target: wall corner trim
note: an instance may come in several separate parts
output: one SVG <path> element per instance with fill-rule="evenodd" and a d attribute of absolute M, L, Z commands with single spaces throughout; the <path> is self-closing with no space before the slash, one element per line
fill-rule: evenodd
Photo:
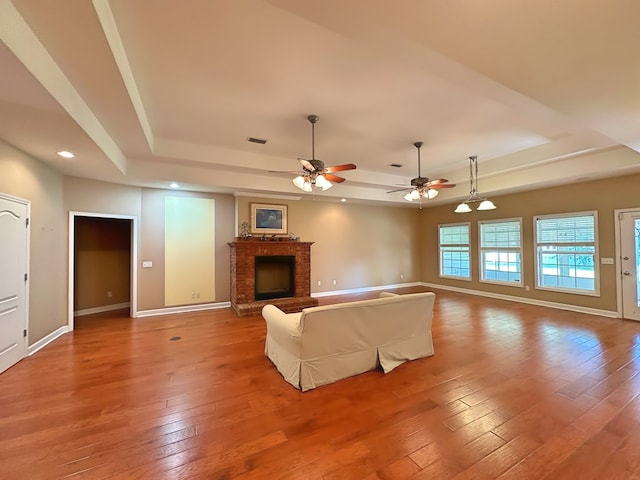
<path fill-rule="evenodd" d="M 32 355 L 47 345 L 52 342 L 66 333 L 70 332 L 72 330 L 66 325 L 59 328 L 47 335 L 28 347 L 27 357 Z"/>

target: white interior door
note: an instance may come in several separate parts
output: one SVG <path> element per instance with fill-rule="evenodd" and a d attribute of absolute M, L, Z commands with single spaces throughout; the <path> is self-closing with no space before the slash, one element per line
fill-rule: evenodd
<path fill-rule="evenodd" d="M 620 249 L 621 257 L 620 261 L 621 269 L 622 313 L 624 318 L 640 321 L 640 278 L 639 274 L 640 268 L 640 211 L 620 213 Z"/>
<path fill-rule="evenodd" d="M 0 195 L 0 345 L 0 373 L 26 356 L 27 348 L 27 339 L 25 333 L 27 326 L 27 280 L 25 275 L 28 271 L 28 219 L 29 204 Z"/>

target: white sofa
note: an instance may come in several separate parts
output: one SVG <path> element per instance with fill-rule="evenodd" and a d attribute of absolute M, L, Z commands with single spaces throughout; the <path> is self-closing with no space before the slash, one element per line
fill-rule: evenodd
<path fill-rule="evenodd" d="M 304 391 L 374 369 L 380 365 L 386 374 L 405 361 L 434 355 L 431 330 L 435 293 L 428 292 L 400 295 L 383 292 L 379 298 L 338 304 L 305 308 L 302 312 L 287 314 L 272 304 L 263 307 L 262 314 L 267 326 L 265 353 L 288 383 Z"/>

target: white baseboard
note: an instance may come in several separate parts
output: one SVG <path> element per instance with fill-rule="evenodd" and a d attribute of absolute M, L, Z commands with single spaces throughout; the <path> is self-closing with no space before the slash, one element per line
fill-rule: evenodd
<path fill-rule="evenodd" d="M 27 357 L 32 355 L 47 345 L 66 333 L 70 331 L 69 327 L 66 325 L 59 328 L 53 332 L 47 335 L 28 347 Z"/>
<path fill-rule="evenodd" d="M 340 290 L 321 292 L 311 293 L 311 297 L 318 298 L 330 296 L 344 295 L 362 293 L 392 289 L 419 286 L 424 285 L 420 282 L 412 282 L 410 283 L 396 284 L 368 287 L 350 289 Z"/>
<path fill-rule="evenodd" d="M 130 308 L 130 302 L 124 302 L 126 303 L 114 304 L 108 305 L 75 311 L 74 312 L 74 317 L 77 317 L 94 314 L 123 309 Z"/>
<path fill-rule="evenodd" d="M 429 288 L 433 288 L 480 296 L 528 304 L 552 308 L 613 318 L 621 318 L 616 311 L 603 310 L 576 305 L 559 303 L 508 295 L 499 294 L 455 287 L 437 284 L 421 282 L 420 285 Z"/>
<path fill-rule="evenodd" d="M 412 283 L 395 284 L 331 291 L 312 293 L 311 296 L 317 298 L 332 296 L 353 294 L 392 289 L 420 286 L 445 290 L 485 297 L 552 308 L 613 318 L 620 318 L 619 312 L 598 309 L 576 305 L 559 303 L 508 295 L 500 294 L 431 283 L 421 282 L 410 282 Z"/>
<path fill-rule="evenodd" d="M 164 315 L 180 313 L 185 313 L 201 311 L 221 309 L 226 308 L 230 308 L 231 304 L 229 301 L 225 302 L 203 304 L 191 305 L 187 305 L 175 307 L 168 307 L 157 309 L 138 311 L 136 315 L 136 318 L 146 317 L 160 315 Z"/>

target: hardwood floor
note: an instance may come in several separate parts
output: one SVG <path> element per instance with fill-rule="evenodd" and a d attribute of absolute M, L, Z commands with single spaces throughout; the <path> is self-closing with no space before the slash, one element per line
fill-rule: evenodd
<path fill-rule="evenodd" d="M 437 291 L 433 330 L 436 356 L 406 363 L 387 375 L 378 370 L 302 393 L 287 384 L 263 355 L 265 327 L 260 316 L 238 318 L 230 309 L 132 320 L 113 314 L 79 318 L 76 329 L 0 375 L 0 477 L 8 479 L 382 479 L 640 479 L 640 323 L 631 322 L 441 291 Z M 377 295 L 324 298 L 324 304 Z"/>

